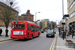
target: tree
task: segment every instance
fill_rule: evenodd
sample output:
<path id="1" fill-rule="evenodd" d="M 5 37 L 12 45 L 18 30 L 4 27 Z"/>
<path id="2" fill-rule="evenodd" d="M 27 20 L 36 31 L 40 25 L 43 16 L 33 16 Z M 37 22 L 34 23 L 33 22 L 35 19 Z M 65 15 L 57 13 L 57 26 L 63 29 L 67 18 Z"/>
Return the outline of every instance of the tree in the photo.
<path id="1" fill-rule="evenodd" d="M 54 23 L 53 21 L 52 23 L 51 26 L 52 24 L 52 29 L 54 29 L 56 25 L 55 21 Z"/>
<path id="2" fill-rule="evenodd" d="M 13 18 L 14 21 L 15 19 L 15 17 L 13 13 L 12 14 L 12 10 L 15 10 L 11 7 L 14 5 L 15 7 L 14 2 L 14 1 L 11 2 L 10 0 L 6 0 L 6 3 L 9 3 L 7 4 L 2 3 L 5 5 L 5 8 L 2 8 L 0 14 L 1 14 L 0 19 L 4 22 L 6 29 L 8 28 L 9 24 Z M 10 3 L 10 7 L 9 5 Z M 6 34 L 8 34 L 7 32 Z"/>
<path id="3" fill-rule="evenodd" d="M 49 28 L 51 28 L 51 23 L 49 23 Z"/>
<path id="4" fill-rule="evenodd" d="M 15 1 L 17 0 L 1 0 L 1 2 L 2 2 L 9 6 L 10 8 L 10 5 L 13 9 L 17 10 L 18 12 L 19 8 L 17 5 L 19 3 Z M 13 4 L 11 5 L 10 4 L 10 2 L 13 2 Z"/>

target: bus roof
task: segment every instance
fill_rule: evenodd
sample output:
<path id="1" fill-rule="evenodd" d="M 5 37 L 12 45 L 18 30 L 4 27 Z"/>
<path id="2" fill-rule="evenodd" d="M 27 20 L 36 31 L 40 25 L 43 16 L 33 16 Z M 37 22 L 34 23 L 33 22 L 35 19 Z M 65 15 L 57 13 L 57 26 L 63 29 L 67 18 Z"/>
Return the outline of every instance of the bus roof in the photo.
<path id="1" fill-rule="evenodd" d="M 37 25 L 33 22 L 29 21 L 13 21 L 10 23 L 14 22 L 12 23 L 17 22 L 23 22 L 28 23 L 35 26 L 39 27 L 41 27 Z"/>

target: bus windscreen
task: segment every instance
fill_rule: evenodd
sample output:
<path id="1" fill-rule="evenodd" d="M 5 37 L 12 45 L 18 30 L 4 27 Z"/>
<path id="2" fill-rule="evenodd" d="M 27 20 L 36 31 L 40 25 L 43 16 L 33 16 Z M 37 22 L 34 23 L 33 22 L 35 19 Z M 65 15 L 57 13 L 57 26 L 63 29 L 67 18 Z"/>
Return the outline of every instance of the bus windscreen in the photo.
<path id="1" fill-rule="evenodd" d="M 25 24 L 13 24 L 12 27 L 12 29 L 24 29 L 25 28 Z"/>

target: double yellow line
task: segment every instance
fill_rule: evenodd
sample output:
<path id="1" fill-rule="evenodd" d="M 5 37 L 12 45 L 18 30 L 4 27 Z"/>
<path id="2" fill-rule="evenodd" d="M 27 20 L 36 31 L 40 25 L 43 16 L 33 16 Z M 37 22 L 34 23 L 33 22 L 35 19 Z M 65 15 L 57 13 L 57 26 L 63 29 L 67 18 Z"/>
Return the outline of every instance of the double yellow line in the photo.
<path id="1" fill-rule="evenodd" d="M 53 41 L 51 45 L 49 50 L 54 50 L 55 42 L 56 42 L 57 34 Z"/>
<path id="2" fill-rule="evenodd" d="M 0 43 L 3 43 L 15 40 L 17 39 L 9 39 L 11 40 L 7 39 L 9 40 L 1 41 Z"/>
<path id="3" fill-rule="evenodd" d="M 6 41 L 1 41 L 0 43 L 2 43 L 11 41 L 13 40 L 4 40 Z"/>

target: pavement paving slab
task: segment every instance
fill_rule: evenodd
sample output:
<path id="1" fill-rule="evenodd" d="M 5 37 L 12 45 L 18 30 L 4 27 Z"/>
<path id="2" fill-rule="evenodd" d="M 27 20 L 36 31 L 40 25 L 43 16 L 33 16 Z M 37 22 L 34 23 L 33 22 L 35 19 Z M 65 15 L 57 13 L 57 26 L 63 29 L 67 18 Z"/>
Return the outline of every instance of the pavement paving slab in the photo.
<path id="1" fill-rule="evenodd" d="M 57 39 L 56 48 L 56 50 L 75 50 L 75 48 L 68 47 L 66 44 L 66 40 L 71 40 L 75 43 L 75 35 L 72 40 L 72 37 L 71 35 L 69 36 L 65 39 L 63 41 L 63 38 L 60 38 L 58 35 Z M 57 32 L 57 34 L 58 34 L 58 33 Z"/>
<path id="2" fill-rule="evenodd" d="M 11 40 L 10 35 L 9 37 L 5 37 L 5 35 L 1 36 L 0 37 L 0 42 L 7 40 Z"/>

